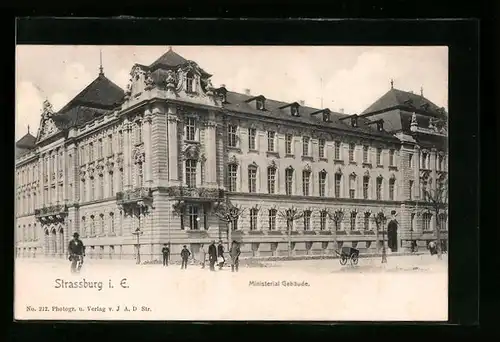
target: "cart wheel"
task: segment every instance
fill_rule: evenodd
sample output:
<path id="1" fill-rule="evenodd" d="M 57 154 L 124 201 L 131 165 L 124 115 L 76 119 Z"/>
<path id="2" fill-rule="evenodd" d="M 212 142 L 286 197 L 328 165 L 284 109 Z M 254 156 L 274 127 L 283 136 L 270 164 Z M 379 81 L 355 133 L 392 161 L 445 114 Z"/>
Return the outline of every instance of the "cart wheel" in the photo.
<path id="1" fill-rule="evenodd" d="M 351 262 L 353 265 L 357 265 L 359 260 L 357 255 L 352 255 L 351 258 Z"/>
<path id="2" fill-rule="evenodd" d="M 340 258 L 340 264 L 342 265 L 346 265 L 347 261 L 347 257 L 343 256 Z"/>

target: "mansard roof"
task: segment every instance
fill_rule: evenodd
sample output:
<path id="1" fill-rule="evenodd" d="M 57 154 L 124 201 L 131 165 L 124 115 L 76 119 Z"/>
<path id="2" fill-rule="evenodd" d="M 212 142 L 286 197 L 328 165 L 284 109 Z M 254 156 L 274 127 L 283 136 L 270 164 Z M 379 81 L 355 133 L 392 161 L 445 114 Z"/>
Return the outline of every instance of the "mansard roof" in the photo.
<path id="1" fill-rule="evenodd" d="M 100 73 L 98 77 L 86 87 L 58 112 L 52 118 L 58 127 L 62 129 L 83 124 L 93 119 L 96 115 L 100 115 L 110 111 L 117 107 L 122 101 L 125 95 L 124 90 Z"/>
<path id="2" fill-rule="evenodd" d="M 255 96 L 251 95 L 247 95 L 235 92 L 227 91 L 226 98 L 227 103 L 224 104 L 224 108 L 229 111 L 244 113 L 274 119 L 281 121 L 286 120 L 291 122 L 295 122 L 299 124 L 311 124 L 345 131 L 349 131 L 353 134 L 364 134 L 381 137 L 389 141 L 398 141 L 394 136 L 384 131 L 380 132 L 372 125 L 368 125 L 370 119 L 359 118 L 358 127 L 352 127 L 349 122 L 340 119 L 347 117 L 347 115 L 329 110 L 331 122 L 324 122 L 321 118 L 311 114 L 320 111 L 321 109 L 305 106 L 301 106 L 301 116 L 292 116 L 287 108 L 291 102 L 283 102 L 270 99 L 266 99 L 266 110 L 258 110 L 247 101 Z"/>
<path id="3" fill-rule="evenodd" d="M 36 137 L 35 137 L 28 132 L 28 133 L 16 142 L 16 147 L 23 148 L 29 148 L 27 149 L 33 148 L 35 147 Z"/>
<path id="4" fill-rule="evenodd" d="M 188 62 L 189 61 L 175 52 L 170 48 L 169 50 L 152 63 L 149 67 L 151 69 L 155 69 L 155 68 L 163 66 L 168 68 L 169 67 L 176 67 L 180 65 L 182 65 Z"/>
<path id="5" fill-rule="evenodd" d="M 423 111 L 436 114 L 439 113 L 440 108 L 434 103 L 423 96 L 414 93 L 401 90 L 392 87 L 388 92 L 383 95 L 365 110 L 363 111 L 361 115 L 389 110 L 397 107 L 401 108 L 414 109 L 418 111 Z M 428 105 L 426 110 L 426 104 Z"/>

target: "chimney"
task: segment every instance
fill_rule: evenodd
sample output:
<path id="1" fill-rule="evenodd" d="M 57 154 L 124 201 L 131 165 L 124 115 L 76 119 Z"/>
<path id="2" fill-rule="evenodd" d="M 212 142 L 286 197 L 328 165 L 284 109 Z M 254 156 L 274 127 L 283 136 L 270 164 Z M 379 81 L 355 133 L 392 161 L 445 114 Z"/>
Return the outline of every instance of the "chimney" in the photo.
<path id="1" fill-rule="evenodd" d="M 340 108 L 340 113 L 344 114 L 344 108 Z"/>
<path id="2" fill-rule="evenodd" d="M 302 106 L 304 106 L 305 105 L 305 101 L 303 100 L 299 100 L 299 104 Z"/>
<path id="3" fill-rule="evenodd" d="M 243 90 L 245 91 L 245 95 L 251 95 L 251 90 L 247 88 L 248 89 Z"/>

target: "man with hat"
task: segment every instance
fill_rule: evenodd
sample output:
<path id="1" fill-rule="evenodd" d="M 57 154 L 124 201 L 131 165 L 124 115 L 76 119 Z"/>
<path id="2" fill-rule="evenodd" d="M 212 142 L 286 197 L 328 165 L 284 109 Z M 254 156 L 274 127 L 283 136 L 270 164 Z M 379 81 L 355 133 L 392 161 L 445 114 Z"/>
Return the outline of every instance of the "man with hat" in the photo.
<path id="1" fill-rule="evenodd" d="M 181 265 L 181 269 L 187 269 L 187 267 L 188 259 L 191 254 L 189 250 L 188 250 L 186 245 L 184 245 L 182 250 L 181 251 L 181 257 L 182 261 Z"/>
<path id="2" fill-rule="evenodd" d="M 68 247 L 69 259 L 72 263 L 71 264 L 71 272 L 73 273 L 78 272 L 81 267 L 83 263 L 83 258 L 85 255 L 85 247 L 83 243 L 79 238 L 79 233 L 75 232 L 73 235 L 73 238 L 69 243 Z M 78 260 L 80 260 L 80 264 L 77 270 L 77 264 Z"/>
<path id="3" fill-rule="evenodd" d="M 208 253 L 209 257 L 210 271 L 215 271 L 215 264 L 217 260 L 217 249 L 215 245 L 215 241 L 213 239 L 210 245 L 209 244 Z"/>
<path id="4" fill-rule="evenodd" d="M 237 241 L 233 240 L 230 250 L 231 262 L 231 271 L 234 272 L 234 271 L 238 272 L 239 266 L 239 258 L 241 251 L 239 245 L 239 243 Z"/>

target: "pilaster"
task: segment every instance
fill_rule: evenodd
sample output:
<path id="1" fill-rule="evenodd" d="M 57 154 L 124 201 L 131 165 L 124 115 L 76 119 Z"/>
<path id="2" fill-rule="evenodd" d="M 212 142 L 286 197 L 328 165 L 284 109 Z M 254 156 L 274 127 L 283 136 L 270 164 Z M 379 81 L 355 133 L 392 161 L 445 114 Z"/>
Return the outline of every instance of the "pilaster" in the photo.
<path id="1" fill-rule="evenodd" d="M 123 156 L 123 163 L 124 181 L 123 185 L 125 186 L 123 190 L 127 190 L 131 188 L 130 177 L 131 179 L 131 148 L 132 142 L 130 138 L 130 124 L 128 119 L 125 120 L 123 124 L 123 129 L 122 129 L 124 137 Z"/>
<path id="2" fill-rule="evenodd" d="M 214 113 L 211 112 L 209 115 L 209 119 L 206 123 L 205 134 L 205 153 L 206 157 L 205 172 L 205 179 L 208 186 L 216 186 L 217 182 L 216 175 L 217 161 L 216 130 L 217 124 L 215 121 Z"/>
<path id="3" fill-rule="evenodd" d="M 147 187 L 152 187 L 152 172 L 151 168 L 152 160 L 151 137 L 151 132 L 152 114 L 150 110 L 146 109 L 145 111 L 143 125 L 143 138 L 144 142 L 145 160 L 145 170 L 144 168 L 145 176 L 145 183 Z"/>
<path id="4" fill-rule="evenodd" d="M 179 182 L 178 167 L 178 162 L 179 158 L 178 153 L 178 124 L 179 120 L 177 114 L 177 109 L 173 104 L 168 106 L 167 118 L 168 126 L 167 125 L 168 137 L 168 177 L 170 182 L 175 184 Z"/>
<path id="5" fill-rule="evenodd" d="M 419 200 L 421 196 L 420 175 L 420 169 L 422 165 L 421 162 L 420 148 L 417 146 L 415 146 L 414 151 L 414 158 L 413 156 L 414 164 L 414 189 L 412 194 L 415 199 Z"/>

